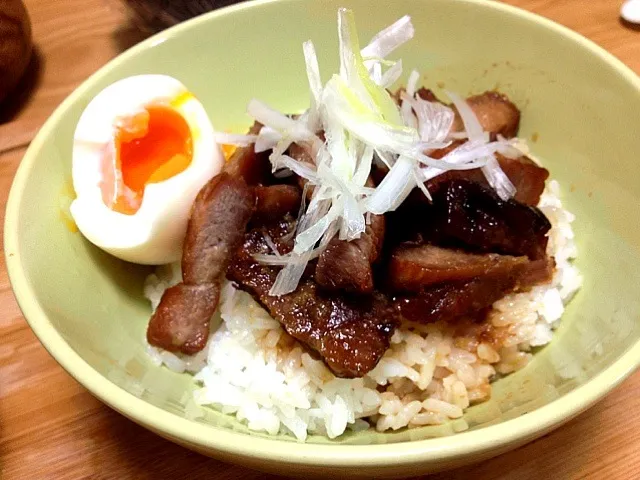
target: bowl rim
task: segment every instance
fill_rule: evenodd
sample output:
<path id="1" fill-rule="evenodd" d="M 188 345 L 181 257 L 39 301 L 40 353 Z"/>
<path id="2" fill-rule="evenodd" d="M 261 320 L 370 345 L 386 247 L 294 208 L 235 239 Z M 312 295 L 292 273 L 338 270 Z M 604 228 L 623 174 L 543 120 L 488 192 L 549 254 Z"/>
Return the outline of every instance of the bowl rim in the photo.
<path id="1" fill-rule="evenodd" d="M 119 387 L 93 368 L 79 356 L 57 331 L 48 318 L 22 267 L 17 228 L 25 186 L 45 141 L 67 112 L 98 79 L 139 53 L 210 19 L 276 2 L 282 0 L 256 0 L 212 11 L 152 36 L 113 59 L 89 77 L 66 98 L 44 124 L 27 150 L 17 170 L 8 198 L 4 230 L 5 258 L 10 281 L 16 298 L 26 320 L 44 347 L 67 372 L 94 395 L 112 408 L 144 427 L 184 444 L 247 458 L 256 457 L 267 461 L 303 465 L 324 465 L 328 467 L 340 467 L 367 463 L 367 467 L 423 464 L 427 462 L 446 462 L 473 453 L 480 454 L 531 440 L 573 418 L 591 406 L 619 384 L 640 366 L 640 341 L 631 346 L 610 366 L 583 385 L 544 406 L 522 416 L 491 426 L 443 437 L 382 444 L 364 445 L 326 444 L 290 442 L 254 436 L 224 428 L 195 422 L 148 403 Z M 492 9 L 542 26 L 585 48 L 614 70 L 640 92 L 640 78 L 621 61 L 598 45 L 566 27 L 538 15 L 507 4 L 482 0 L 458 0 L 475 7 Z"/>

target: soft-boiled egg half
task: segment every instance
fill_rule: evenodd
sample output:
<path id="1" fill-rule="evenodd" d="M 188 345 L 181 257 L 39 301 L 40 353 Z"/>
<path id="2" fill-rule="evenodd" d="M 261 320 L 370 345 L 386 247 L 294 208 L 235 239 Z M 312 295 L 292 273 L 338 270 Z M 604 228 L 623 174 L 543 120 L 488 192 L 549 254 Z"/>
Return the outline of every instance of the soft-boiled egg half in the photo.
<path id="1" fill-rule="evenodd" d="M 193 201 L 204 184 L 221 170 L 224 160 L 219 147 L 215 142 L 213 128 L 202 104 L 176 79 L 162 75 L 141 75 L 123 79 L 107 87 L 92 100 L 81 116 L 74 135 L 72 166 L 73 185 L 77 196 L 70 207 L 72 216 L 83 235 L 96 246 L 123 260 L 143 264 L 162 264 L 177 261 L 181 258 L 182 245 Z"/>

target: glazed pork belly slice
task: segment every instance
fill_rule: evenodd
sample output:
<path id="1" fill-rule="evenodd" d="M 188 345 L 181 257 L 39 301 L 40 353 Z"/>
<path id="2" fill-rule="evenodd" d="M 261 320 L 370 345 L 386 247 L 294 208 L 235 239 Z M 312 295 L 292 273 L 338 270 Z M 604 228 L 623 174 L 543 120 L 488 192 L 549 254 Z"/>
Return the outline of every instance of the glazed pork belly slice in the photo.
<path id="1" fill-rule="evenodd" d="M 538 208 L 526 205 L 514 200 L 502 201 L 493 190 L 480 184 L 466 180 L 456 179 L 444 183 L 433 196 L 433 202 L 429 209 L 428 216 L 425 220 L 423 232 L 425 239 L 431 237 L 438 240 L 430 243 L 456 243 L 464 245 L 467 249 L 485 253 L 499 253 L 505 255 L 526 256 L 533 260 L 546 258 L 547 234 L 551 227 L 550 222 Z"/>
<path id="2" fill-rule="evenodd" d="M 549 176 L 549 171 L 538 165 L 532 160 L 525 156 L 510 159 L 496 152 L 495 156 L 501 168 L 514 186 L 516 190 L 513 200 L 531 206 L 536 206 L 539 202 L 547 180 Z M 430 193 L 435 194 L 443 184 L 456 179 L 467 180 L 489 187 L 488 181 L 480 168 L 467 170 L 450 170 L 424 183 Z M 464 142 L 454 142 L 451 146 L 430 154 L 436 158 L 440 158 Z"/>
<path id="3" fill-rule="evenodd" d="M 392 249 L 405 242 L 428 243 L 445 247 L 461 249 L 473 253 L 493 253 L 515 256 L 526 256 L 533 260 L 545 258 L 548 240 L 547 235 L 551 226 L 548 220 L 537 207 L 526 205 L 515 200 L 502 201 L 492 189 L 479 183 L 463 179 L 450 179 L 442 181 L 438 188 L 432 195 L 432 202 L 428 201 L 421 192 L 412 192 L 420 195 L 409 197 L 397 211 L 387 214 L 387 234 L 386 248 Z"/>

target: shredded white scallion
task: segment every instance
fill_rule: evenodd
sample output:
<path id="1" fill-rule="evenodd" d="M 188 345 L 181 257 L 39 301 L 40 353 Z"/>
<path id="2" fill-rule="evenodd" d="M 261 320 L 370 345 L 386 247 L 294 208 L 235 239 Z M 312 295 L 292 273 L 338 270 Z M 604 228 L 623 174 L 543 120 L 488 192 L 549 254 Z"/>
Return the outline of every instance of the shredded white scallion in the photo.
<path id="1" fill-rule="evenodd" d="M 419 71 L 413 70 L 410 74 L 407 81 L 406 92 L 409 97 L 412 98 L 414 97 L 417 91 L 417 85 L 420 78 Z"/>
<path id="2" fill-rule="evenodd" d="M 385 88 L 390 88 L 400 77 L 402 73 L 402 61 L 400 60 L 396 62 L 382 75 L 378 84 Z"/>
<path id="3" fill-rule="evenodd" d="M 413 38 L 415 31 L 409 15 L 405 15 L 398 20 L 375 35 L 367 46 L 362 49 L 362 57 L 375 57 L 384 58 L 401 45 Z"/>
<path id="4" fill-rule="evenodd" d="M 268 126 L 263 126 L 260 130 L 255 145 L 254 149 L 256 153 L 272 150 L 283 138 L 281 134 L 276 130 Z"/>
<path id="5" fill-rule="evenodd" d="M 449 107 L 439 103 L 426 101 L 418 96 L 413 97 L 405 92 L 402 96 L 402 101 L 407 103 L 415 113 L 417 120 L 417 128 L 422 142 L 444 142 L 447 138 L 454 122 L 455 114 Z"/>
<path id="6" fill-rule="evenodd" d="M 247 134 L 238 134 L 222 132 L 215 132 L 214 136 L 216 143 L 221 144 L 232 145 L 241 147 L 245 147 L 255 143 L 259 135 Z"/>

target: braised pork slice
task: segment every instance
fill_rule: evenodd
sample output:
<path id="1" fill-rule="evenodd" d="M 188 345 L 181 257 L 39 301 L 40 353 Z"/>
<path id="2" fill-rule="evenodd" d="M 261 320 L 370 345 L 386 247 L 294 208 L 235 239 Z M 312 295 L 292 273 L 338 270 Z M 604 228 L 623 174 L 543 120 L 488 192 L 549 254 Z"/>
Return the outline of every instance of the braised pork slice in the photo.
<path id="1" fill-rule="evenodd" d="M 160 303 L 152 318 L 147 331 L 147 339 L 150 344 L 170 351 L 194 354 L 200 351 L 205 347 L 209 334 L 209 323 L 217 307 L 219 298 L 219 284 L 187 285 L 181 283 L 166 290 L 163 295 Z"/>
<path id="2" fill-rule="evenodd" d="M 423 289 L 420 293 L 399 295 L 394 298 L 395 305 L 402 317 L 408 320 L 423 323 L 429 323 L 439 321 L 449 321 L 462 317 L 471 317 L 476 316 L 492 305 L 496 301 L 510 293 L 526 290 L 537 284 L 549 281 L 553 268 L 554 263 L 552 259 L 543 259 L 534 261 L 526 261 L 514 266 L 508 271 L 495 272 L 464 281 L 455 281 L 432 285 Z"/>
<path id="3" fill-rule="evenodd" d="M 385 219 L 383 215 L 371 215 L 371 221 L 359 238 L 349 242 L 334 238 L 320 256 L 318 260 L 315 272 L 315 281 L 325 289 L 359 293 L 371 293 L 374 288 L 372 265 L 378 258 L 382 249 L 385 232 Z"/>
<path id="4" fill-rule="evenodd" d="M 469 97 L 465 100 L 478 118 L 484 130 L 489 132 L 494 141 L 498 134 L 508 138 L 514 138 L 519 130 L 520 110 L 504 95 L 494 91 L 490 91 L 482 94 Z M 498 153 L 496 157 L 502 169 L 509 178 L 516 188 L 515 200 L 528 205 L 537 205 L 549 174 L 547 170 L 539 166 L 526 156 L 514 159 L 508 158 Z M 444 180 L 458 178 L 466 179 L 488 185 L 485 177 L 479 168 L 471 170 L 453 170 L 433 179 L 427 183 L 427 187 L 431 192 Z M 450 146 L 430 153 L 431 157 L 439 159 L 465 142 L 455 140 Z M 432 91 L 422 87 L 417 93 L 423 99 L 434 102 L 440 102 Z M 457 132 L 464 130 L 464 125 L 458 112 L 453 108 L 456 115 L 452 131 Z"/>
<path id="5" fill-rule="evenodd" d="M 255 198 L 251 188 L 240 178 L 235 178 L 226 173 L 221 173 L 215 177 L 198 193 L 192 209 L 183 247 L 182 268 L 184 283 L 191 285 L 216 282 L 223 277 L 230 258 L 242 239 L 247 224 L 254 210 Z"/>
<path id="6" fill-rule="evenodd" d="M 432 90 L 428 89 L 424 87 L 420 87 L 416 93 L 420 98 L 426 101 L 433 102 L 442 103 L 437 97 Z"/>
<path id="7" fill-rule="evenodd" d="M 509 158 L 497 153 L 496 158 L 500 166 L 516 189 L 513 199 L 526 205 L 535 206 L 539 203 L 540 197 L 544 189 L 549 173 L 545 168 L 539 166 L 532 160 L 525 156 L 517 158 Z M 471 169 L 469 170 L 450 170 L 426 182 L 426 187 L 431 193 L 435 193 L 443 183 L 456 179 L 462 179 L 476 182 L 488 187 L 489 185 L 481 169 Z M 434 158 L 440 158 L 461 144 L 454 142 L 451 146 L 436 152 Z"/>
<path id="8" fill-rule="evenodd" d="M 256 206 L 254 218 L 261 222 L 271 222 L 281 218 L 288 213 L 294 213 L 298 211 L 301 201 L 301 191 L 297 186 L 291 185 L 273 185 L 269 186 L 259 186 L 255 187 L 256 201 Z"/>
<path id="9" fill-rule="evenodd" d="M 327 365 L 337 376 L 348 378 L 361 377 L 374 368 L 388 347 L 390 338 L 397 324 L 397 314 L 385 296 L 378 294 L 354 297 L 344 294 L 322 292 L 310 277 L 303 278 L 294 292 L 281 296 L 270 296 L 269 291 L 275 281 L 279 268 L 258 263 L 252 256 L 257 253 L 271 253 L 265 241 L 265 229 L 255 229 L 247 234 L 228 270 L 227 277 L 236 283 L 239 288 L 248 292 L 267 309 L 273 318 L 277 319 L 288 333 L 313 350 L 319 353 Z M 272 230 L 268 233 L 277 243 L 278 233 Z M 284 234 L 288 229 L 283 229 L 280 234 Z"/>
<path id="10" fill-rule="evenodd" d="M 430 323 L 438 321 L 449 321 L 465 315 L 472 315 L 488 307 L 514 289 L 517 280 L 511 276 L 503 276 L 501 277 L 483 277 L 463 282 L 452 282 L 430 287 L 417 294 L 400 296 L 395 297 L 395 303 L 402 317 L 410 321 L 422 323 Z"/>
<path id="11" fill-rule="evenodd" d="M 301 145 L 297 143 L 292 143 L 288 148 L 287 153 L 289 156 L 302 163 L 305 163 L 311 165 L 316 165 L 311 155 L 306 148 Z"/>
<path id="12" fill-rule="evenodd" d="M 549 176 L 549 171 L 535 163 L 533 160 L 525 156 L 517 158 L 509 158 L 497 153 L 496 157 L 501 168 L 516 188 L 516 193 L 513 199 L 529 206 L 535 206 L 539 203 L 541 195 L 544 190 L 546 181 Z"/>
<path id="13" fill-rule="evenodd" d="M 254 143 L 244 147 L 240 147 L 236 149 L 227 162 L 224 167 L 224 171 L 234 178 L 242 178 L 248 185 L 267 184 L 271 183 L 271 165 L 269 161 L 269 151 L 255 153 Z M 258 134 L 263 125 L 256 121 L 248 132 L 250 134 Z"/>
<path id="14" fill-rule="evenodd" d="M 431 102 L 435 102 L 444 104 L 434 93 L 433 91 L 424 87 L 420 87 L 416 92 L 417 95 L 424 100 Z M 391 96 L 399 106 L 401 103 L 403 95 L 406 91 L 406 88 L 400 87 L 394 92 L 389 92 Z"/>
<path id="15" fill-rule="evenodd" d="M 532 260 L 545 258 L 547 242 L 547 233 L 551 226 L 548 220 L 540 210 L 513 200 L 502 201 L 493 190 L 478 183 L 461 179 L 456 179 L 445 182 L 433 196 L 433 203 L 430 208 L 429 217 L 424 223 L 427 228 L 422 231 L 426 237 L 437 239 L 436 244 L 456 243 L 481 252 L 495 253 L 518 256 L 526 255 Z"/>
<path id="16" fill-rule="evenodd" d="M 416 245 L 407 244 L 397 247 L 393 252 L 389 261 L 387 276 L 388 287 L 395 291 L 418 292 L 431 285 L 446 282 L 467 281 L 477 277 L 488 275 L 493 276 L 511 276 L 514 269 L 518 274 L 524 265 L 530 262 L 526 257 L 518 257 L 494 254 L 474 254 L 458 250 L 444 248 L 433 245 Z"/>
<path id="17" fill-rule="evenodd" d="M 519 280 L 519 290 L 522 291 L 527 289 L 532 286 L 551 282 L 556 266 L 555 259 L 551 257 L 531 261 L 526 264 L 525 269 Z"/>
<path id="18" fill-rule="evenodd" d="M 507 138 L 512 138 L 516 136 L 519 130 L 520 116 L 520 110 L 504 95 L 494 91 L 489 91 L 484 93 L 467 98 L 466 101 L 477 117 L 484 131 L 489 132 L 494 140 L 499 134 Z M 452 129 L 452 131 L 457 132 L 464 130 L 464 125 L 462 119 L 454 107 L 456 115 Z"/>
<path id="19" fill-rule="evenodd" d="M 183 282 L 165 291 L 158 307 L 151 318 L 147 332 L 147 338 L 150 344 L 169 351 L 193 354 L 204 348 L 209 334 L 209 322 L 218 304 L 220 283 L 223 278 L 231 256 L 241 242 L 248 222 L 253 212 L 255 200 L 253 191 L 242 178 L 235 178 L 226 173 L 221 173 L 208 182 L 201 190 L 194 201 L 184 243 L 182 260 Z"/>

